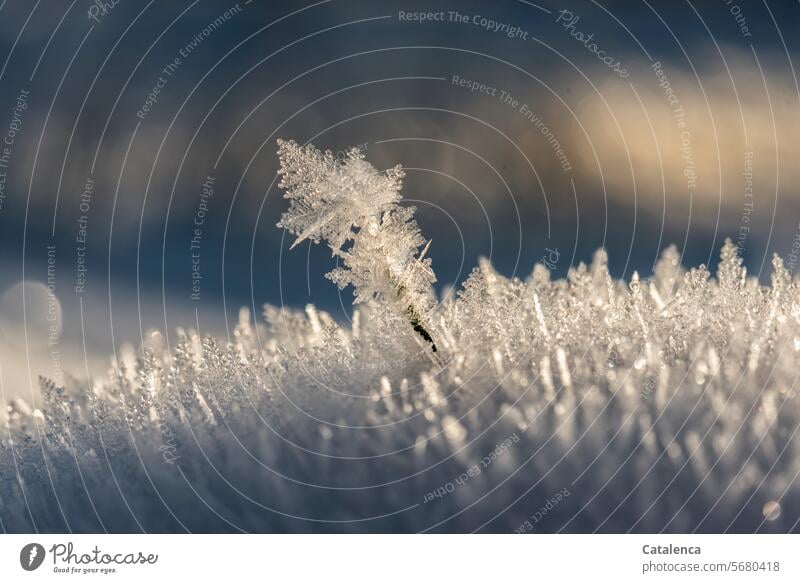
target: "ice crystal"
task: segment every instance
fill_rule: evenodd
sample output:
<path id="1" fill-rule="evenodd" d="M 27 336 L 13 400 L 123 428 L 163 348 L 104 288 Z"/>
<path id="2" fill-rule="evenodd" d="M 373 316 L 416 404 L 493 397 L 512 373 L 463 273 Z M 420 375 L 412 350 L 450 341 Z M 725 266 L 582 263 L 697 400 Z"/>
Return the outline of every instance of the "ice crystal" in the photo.
<path id="1" fill-rule="evenodd" d="M 90 382 L 68 379 L 63 388 L 43 379 L 41 403 L 6 402 L 0 460 L 0 524 L 5 531 L 346 531 L 647 532 L 798 531 L 800 522 L 800 401 L 797 396 L 797 364 L 800 351 L 800 286 L 776 256 L 770 286 L 747 276 L 735 246 L 727 240 L 714 278 L 705 266 L 684 271 L 675 247 L 665 250 L 651 277 L 634 274 L 628 282 L 611 278 L 604 250 L 557 281 L 539 264 L 526 279 L 505 277 L 483 259 L 457 294 L 446 294 L 435 307 L 428 296 L 432 275 L 407 276 L 418 267 L 422 240 L 409 209 L 399 205 L 400 169 L 378 174 L 355 152 L 342 164 L 313 148 L 281 143 L 283 174 L 291 208 L 280 223 L 302 239 L 325 240 L 343 264 L 333 281 L 354 286 L 359 301 L 347 326 L 311 305 L 304 310 L 265 306 L 262 322 L 244 310 L 230 343 L 184 331 L 170 349 L 156 336 L 137 354 L 123 354 L 105 379 Z M 436 355 L 410 330 L 408 305 L 415 305 L 438 349 Z"/>
<path id="2" fill-rule="evenodd" d="M 329 279 L 343 289 L 350 285 L 354 287 L 356 304 L 371 300 L 382 300 L 403 313 L 415 331 L 436 349 L 425 322 L 433 303 L 432 285 L 435 281 L 430 259 L 425 257 L 430 243 L 423 238 L 413 218 L 415 208 L 399 206 L 403 172 L 399 165 L 381 173 L 365 160 L 363 152 L 353 147 L 341 161 L 329 151 L 322 153 L 311 145 L 300 147 L 296 142 L 280 140 L 279 145 L 281 185 L 291 205 L 278 224 L 298 236 L 293 246 L 307 239 L 317 242 L 325 240 L 342 265 L 328 274 Z"/>

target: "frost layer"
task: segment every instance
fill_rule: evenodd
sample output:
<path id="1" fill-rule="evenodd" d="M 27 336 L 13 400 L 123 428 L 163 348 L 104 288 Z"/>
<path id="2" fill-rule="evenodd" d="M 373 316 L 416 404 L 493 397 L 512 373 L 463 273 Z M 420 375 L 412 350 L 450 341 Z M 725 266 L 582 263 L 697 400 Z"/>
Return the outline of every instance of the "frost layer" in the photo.
<path id="1" fill-rule="evenodd" d="M 301 237 L 327 241 L 346 263 L 333 281 L 354 285 L 360 301 L 347 325 L 310 306 L 303 311 L 267 306 L 256 322 L 244 309 L 231 342 L 180 331 L 170 346 L 156 334 L 138 355 L 126 354 L 105 379 L 88 384 L 70 379 L 63 388 L 43 379 L 41 409 L 17 400 L 7 404 L 0 455 L 0 519 L 4 531 L 208 531 L 309 532 L 332 531 L 648 532 L 797 531 L 800 517 L 797 363 L 800 350 L 800 287 L 776 256 L 770 287 L 748 278 L 732 242 L 726 241 L 715 279 L 704 266 L 685 272 L 675 247 L 665 250 L 651 278 L 617 282 L 609 276 L 605 251 L 570 271 L 566 280 L 551 281 L 548 269 L 538 264 L 528 279 L 507 279 L 482 260 L 459 292 L 433 302 L 421 236 L 409 212 L 399 205 L 400 169 L 382 178 L 345 174 L 372 168 L 355 154 L 350 168 L 295 145 L 288 155 L 311 156 L 313 180 L 304 182 L 302 202 L 281 223 Z M 345 190 L 357 181 L 373 195 L 361 206 L 357 188 L 346 199 L 312 181 L 327 184 L 326 164 Z M 337 214 L 326 220 L 315 194 L 322 192 Z M 391 232 L 407 237 L 385 256 Z"/>

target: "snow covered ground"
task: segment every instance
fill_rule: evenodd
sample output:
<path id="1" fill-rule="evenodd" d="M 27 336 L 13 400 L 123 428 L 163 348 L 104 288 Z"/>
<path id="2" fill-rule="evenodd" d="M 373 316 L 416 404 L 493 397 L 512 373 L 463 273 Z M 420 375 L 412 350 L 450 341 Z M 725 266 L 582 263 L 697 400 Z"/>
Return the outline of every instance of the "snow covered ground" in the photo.
<path id="1" fill-rule="evenodd" d="M 770 287 L 748 277 L 733 243 L 726 242 L 715 278 L 704 266 L 685 270 L 675 247 L 666 249 L 652 275 L 619 282 L 610 277 L 604 250 L 557 281 L 539 264 L 527 279 L 505 278 L 484 259 L 459 292 L 435 298 L 427 243 L 413 220 L 413 209 L 400 205 L 401 169 L 378 174 L 356 150 L 344 161 L 288 141 L 282 144 L 283 184 L 292 203 L 281 224 L 300 237 L 328 243 L 341 265 L 330 277 L 341 286 L 353 285 L 358 303 L 348 325 L 309 305 L 304 311 L 267 306 L 258 318 L 243 309 L 233 343 L 182 330 L 169 342 L 154 333 L 139 351 L 127 350 L 110 376 L 101 381 L 42 382 L 43 405 L 38 409 L 19 398 L 10 400 L 0 428 L 0 524 L 5 531 L 292 532 L 627 532 L 784 532 L 800 530 L 800 402 L 796 394 L 800 343 L 800 285 L 775 257 Z"/>

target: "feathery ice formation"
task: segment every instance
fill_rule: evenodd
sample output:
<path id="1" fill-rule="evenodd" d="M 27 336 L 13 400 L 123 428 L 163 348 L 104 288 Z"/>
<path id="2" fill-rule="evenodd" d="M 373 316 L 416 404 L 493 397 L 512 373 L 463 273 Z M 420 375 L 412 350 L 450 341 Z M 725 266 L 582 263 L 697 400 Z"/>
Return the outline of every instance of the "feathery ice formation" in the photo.
<path id="1" fill-rule="evenodd" d="M 399 205 L 400 169 L 377 177 L 357 155 L 343 164 L 313 150 L 285 142 L 282 151 L 286 192 L 297 197 L 281 224 L 302 238 L 327 241 L 345 264 L 333 281 L 354 285 L 359 301 L 347 326 L 309 305 L 305 311 L 265 306 L 262 322 L 243 310 L 232 343 L 183 331 L 169 351 L 156 333 L 138 355 L 126 354 L 105 379 L 88 382 L 71 379 L 61 388 L 43 379 L 39 408 L 18 398 L 6 404 L 0 444 L 0 524 L 4 531 L 293 532 L 349 531 L 644 532 L 800 532 L 800 400 L 796 394 L 800 347 L 800 284 L 775 257 L 770 287 L 748 277 L 733 243 L 726 241 L 715 279 L 704 266 L 686 271 L 674 246 L 664 252 L 651 278 L 613 281 L 603 250 L 556 282 L 540 264 L 527 279 L 505 278 L 483 260 L 458 293 L 434 302 L 430 264 L 418 250 L 425 244 L 409 212 Z M 397 233 L 403 240 L 389 257 L 381 252 Z"/>

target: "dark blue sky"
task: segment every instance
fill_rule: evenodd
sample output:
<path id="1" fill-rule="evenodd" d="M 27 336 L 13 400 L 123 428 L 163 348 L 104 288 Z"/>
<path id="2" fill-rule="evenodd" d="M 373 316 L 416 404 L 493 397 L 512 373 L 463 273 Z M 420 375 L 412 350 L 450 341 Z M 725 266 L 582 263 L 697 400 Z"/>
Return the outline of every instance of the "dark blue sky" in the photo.
<path id="1" fill-rule="evenodd" d="M 20 91 L 30 93 L 13 143 L 0 216 L 1 290 L 24 277 L 46 280 L 46 245 L 57 246 L 57 294 L 65 306 L 74 306 L 81 243 L 76 241 L 80 216 L 86 215 L 86 298 L 124 297 L 122 308 L 137 291 L 156 299 L 164 288 L 168 311 L 191 304 L 193 273 L 202 273 L 200 307 L 217 312 L 232 313 L 242 304 L 319 304 L 343 318 L 350 309 L 350 292 L 341 295 L 322 275 L 332 267 L 328 249 L 304 245 L 292 251 L 275 224 L 286 205 L 274 183 L 276 137 L 292 138 L 335 150 L 365 143 L 367 158 L 381 168 L 400 162 L 409 168 L 403 194 L 417 205 L 422 231 L 434 241 L 430 253 L 441 285 L 462 281 L 482 255 L 489 255 L 501 272 L 526 276 L 549 248 L 559 251 L 558 275 L 605 244 L 615 273 L 648 272 L 661 247 L 675 242 L 692 264 L 713 260 L 724 237 L 746 233 L 741 246 L 751 270 L 757 273 L 772 251 L 788 254 L 798 227 L 798 188 L 791 182 L 794 151 L 780 132 L 796 128 L 799 104 L 791 59 L 797 59 L 800 6 L 795 2 L 519 2 L 357 2 L 121 2 L 104 14 L 87 1 L 37 3 L 7 0 L 0 10 L 0 130 L 6 135 Z M 692 155 L 701 179 L 690 193 L 667 97 L 649 65 L 661 61 L 692 121 Z M 745 207 L 742 155 L 755 150 L 756 194 L 752 212 Z M 204 180 L 214 177 L 195 264 L 191 246 Z M 652 129 L 625 114 L 631 109 L 619 95 L 637 96 L 655 116 Z M 564 173 L 546 132 L 524 116 L 520 103 L 535 113 L 568 157 L 573 170 Z M 631 74 L 624 79 L 600 59 L 597 52 L 623 64 Z M 424 23 L 401 18 L 401 14 L 443 14 Z M 487 88 L 476 92 L 452 82 L 454 75 Z M 82 211 L 81 195 L 89 178 L 95 187 Z M 491 87 L 515 96 L 516 107 L 500 100 Z M 763 72 L 764 89 L 752 80 Z"/>

